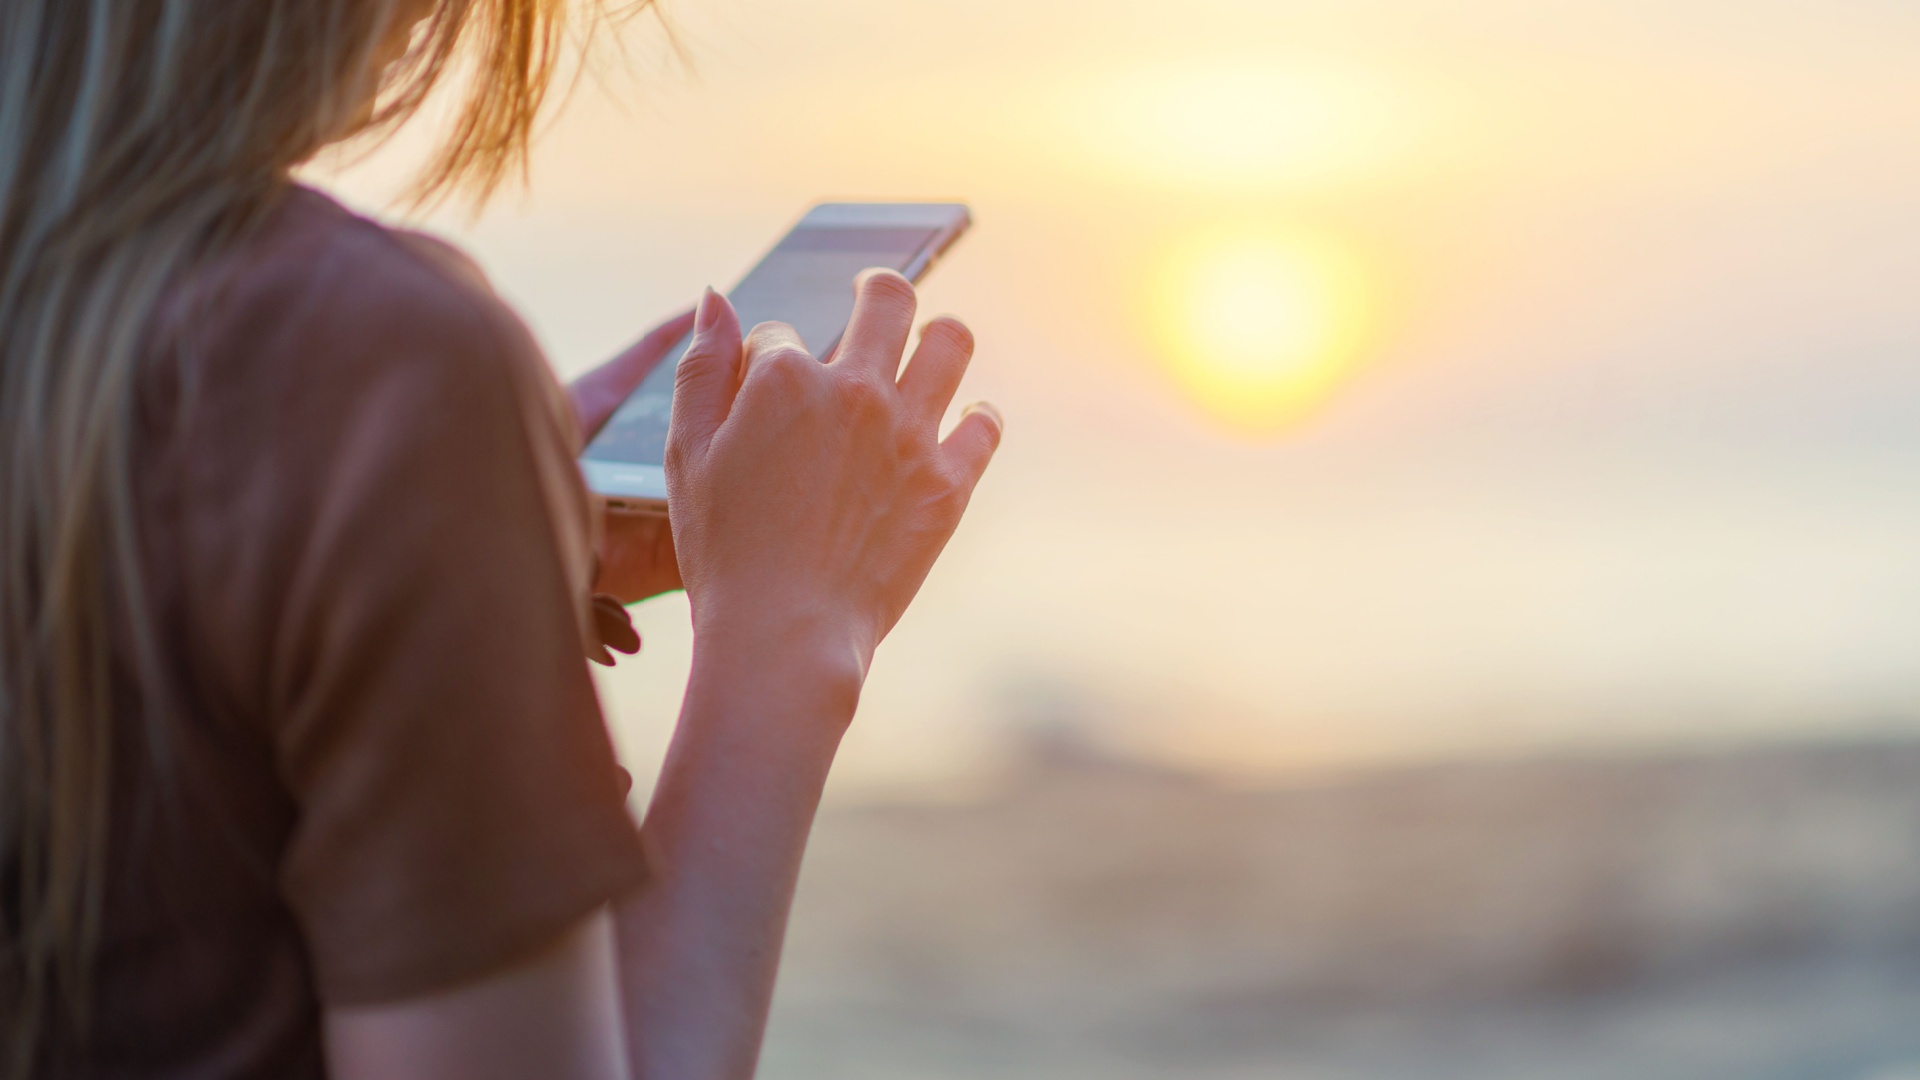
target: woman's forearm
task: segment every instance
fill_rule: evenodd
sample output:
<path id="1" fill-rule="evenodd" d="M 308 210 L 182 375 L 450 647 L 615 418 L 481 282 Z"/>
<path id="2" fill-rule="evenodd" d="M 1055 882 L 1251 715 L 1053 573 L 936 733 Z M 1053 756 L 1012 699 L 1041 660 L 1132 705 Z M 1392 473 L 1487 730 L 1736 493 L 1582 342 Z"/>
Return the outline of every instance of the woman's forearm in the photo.
<path id="1" fill-rule="evenodd" d="M 767 1019 L 784 933 L 807 837 L 834 754 L 857 701 L 863 667 L 851 650 L 828 651 L 809 644 L 833 638 L 805 630 L 736 634 L 719 627 L 698 637 L 685 704 L 642 833 L 653 877 L 616 907 L 620 976 L 633 1074 L 638 1080 L 735 1080 L 752 1076 Z"/>
<path id="2" fill-rule="evenodd" d="M 692 606 L 697 636 L 687 698 L 642 834 L 654 877 L 617 911 L 623 1001 L 632 1069 L 639 1080 L 746 1080 L 757 1059 L 807 832 L 874 648 L 903 614 L 955 527 L 999 440 L 1000 424 L 991 409 L 969 410 L 942 441 L 940 425 L 973 350 L 971 333 L 950 318 L 931 321 L 901 374 L 916 309 L 912 286 L 898 274 L 876 270 L 857 278 L 854 312 L 831 363 L 814 358 L 791 327 L 768 322 L 743 339 L 737 312 L 710 289 L 701 301 L 692 340 L 677 365 L 666 464 L 676 564 Z"/>

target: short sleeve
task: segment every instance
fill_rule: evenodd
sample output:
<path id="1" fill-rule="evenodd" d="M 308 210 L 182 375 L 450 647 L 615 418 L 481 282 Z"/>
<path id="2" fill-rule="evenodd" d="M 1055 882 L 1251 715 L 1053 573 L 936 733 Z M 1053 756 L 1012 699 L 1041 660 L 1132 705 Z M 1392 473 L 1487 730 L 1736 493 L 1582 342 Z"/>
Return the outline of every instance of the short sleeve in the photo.
<path id="1" fill-rule="evenodd" d="M 347 298 L 315 302 L 306 387 L 282 400 L 289 441 L 300 442 L 285 473 L 301 520 L 266 681 L 274 751 L 296 820 L 280 870 L 282 891 L 306 934 L 321 998 L 331 1005 L 402 999 L 484 974 L 553 939 L 570 924 L 641 882 L 646 870 L 582 647 L 591 521 L 557 387 L 528 335 L 502 305 L 458 282 L 426 288 L 401 280 L 381 297 L 378 283 L 356 282 Z"/>

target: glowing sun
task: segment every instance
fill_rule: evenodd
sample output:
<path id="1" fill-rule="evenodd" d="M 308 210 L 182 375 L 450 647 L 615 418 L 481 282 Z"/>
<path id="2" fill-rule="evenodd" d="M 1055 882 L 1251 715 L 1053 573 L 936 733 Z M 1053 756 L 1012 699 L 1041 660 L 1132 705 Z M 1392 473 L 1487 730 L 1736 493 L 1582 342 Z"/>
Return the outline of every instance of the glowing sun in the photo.
<path id="1" fill-rule="evenodd" d="M 1242 430 L 1269 431 L 1295 420 L 1324 399 L 1359 359 L 1367 323 L 1367 290 L 1356 261 L 1341 248 L 1322 241 L 1249 232 L 1231 232 L 1197 238 L 1168 256 L 1153 294 L 1152 328 L 1159 350 L 1187 394 L 1208 412 Z"/>

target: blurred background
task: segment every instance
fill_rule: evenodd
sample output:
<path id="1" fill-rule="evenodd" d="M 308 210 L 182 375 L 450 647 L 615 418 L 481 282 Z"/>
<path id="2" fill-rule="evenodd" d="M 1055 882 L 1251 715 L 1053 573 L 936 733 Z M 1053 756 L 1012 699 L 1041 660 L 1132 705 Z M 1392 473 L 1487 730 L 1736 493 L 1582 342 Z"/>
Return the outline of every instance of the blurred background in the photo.
<path id="1" fill-rule="evenodd" d="M 1905 0 L 1188 0 L 1178 5 L 1112 0 L 671 0 L 611 28 L 536 152 L 530 186 L 473 217 L 441 210 L 422 221 L 472 250 L 570 375 L 749 267 L 811 201 L 964 198 L 977 224 L 923 289 L 924 310 L 964 316 L 981 344 L 962 399 L 991 398 L 1009 417 L 1007 440 L 950 551 L 880 655 L 809 855 L 763 1075 L 772 1078 L 1162 1077 L 1920 1079 L 1920 7 Z M 601 682 L 623 756 L 644 777 L 669 736 L 692 644 L 683 597 L 637 608 L 647 647 Z M 421 139 L 408 136 L 364 159 L 325 161 L 313 175 L 357 207 L 385 214 Z"/>

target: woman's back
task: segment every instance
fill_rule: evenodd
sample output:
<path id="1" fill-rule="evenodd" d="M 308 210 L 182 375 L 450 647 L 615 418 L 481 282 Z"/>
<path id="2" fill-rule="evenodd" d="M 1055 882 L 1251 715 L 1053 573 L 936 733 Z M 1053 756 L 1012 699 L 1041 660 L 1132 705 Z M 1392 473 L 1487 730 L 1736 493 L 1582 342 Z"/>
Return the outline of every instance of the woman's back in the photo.
<path id="1" fill-rule="evenodd" d="M 0 1076 L 332 1076 L 345 1080 L 752 1075 L 807 831 L 875 651 L 924 582 L 1000 441 L 997 414 L 976 408 L 940 435 L 974 345 L 951 318 L 914 330 L 916 296 L 897 273 L 862 274 L 842 343 L 823 361 L 777 324 L 748 333 L 716 293 L 576 383 L 567 406 L 525 330 L 457 254 L 357 218 L 287 178 L 324 147 L 403 124 L 444 86 L 454 93 L 445 140 L 421 177 L 421 193 L 486 195 L 518 168 L 566 44 L 565 17 L 599 7 L 587 0 L 190 0 L 112 4 L 11 0 L 0 4 Z M 619 605 L 684 587 L 699 641 L 676 733 L 642 828 L 631 820 L 586 666 L 590 577 L 610 629 Z M 667 457 L 672 523 L 592 507 L 574 460 L 576 427 L 594 429 L 681 341 Z"/>
<path id="2" fill-rule="evenodd" d="M 156 739 L 133 706 L 119 712 L 113 828 L 89 1052 L 63 1063 L 79 1075 L 320 1075 L 320 1007 L 391 1001 L 474 977 L 541 945 L 638 882 L 643 866 L 581 650 L 591 554 L 589 505 L 572 462 L 575 438 L 561 393 L 519 321 L 450 256 L 352 215 L 317 193 L 294 187 L 248 242 L 204 268 L 171 298 L 141 390 L 134 472 L 143 560 L 164 669 Z"/>

